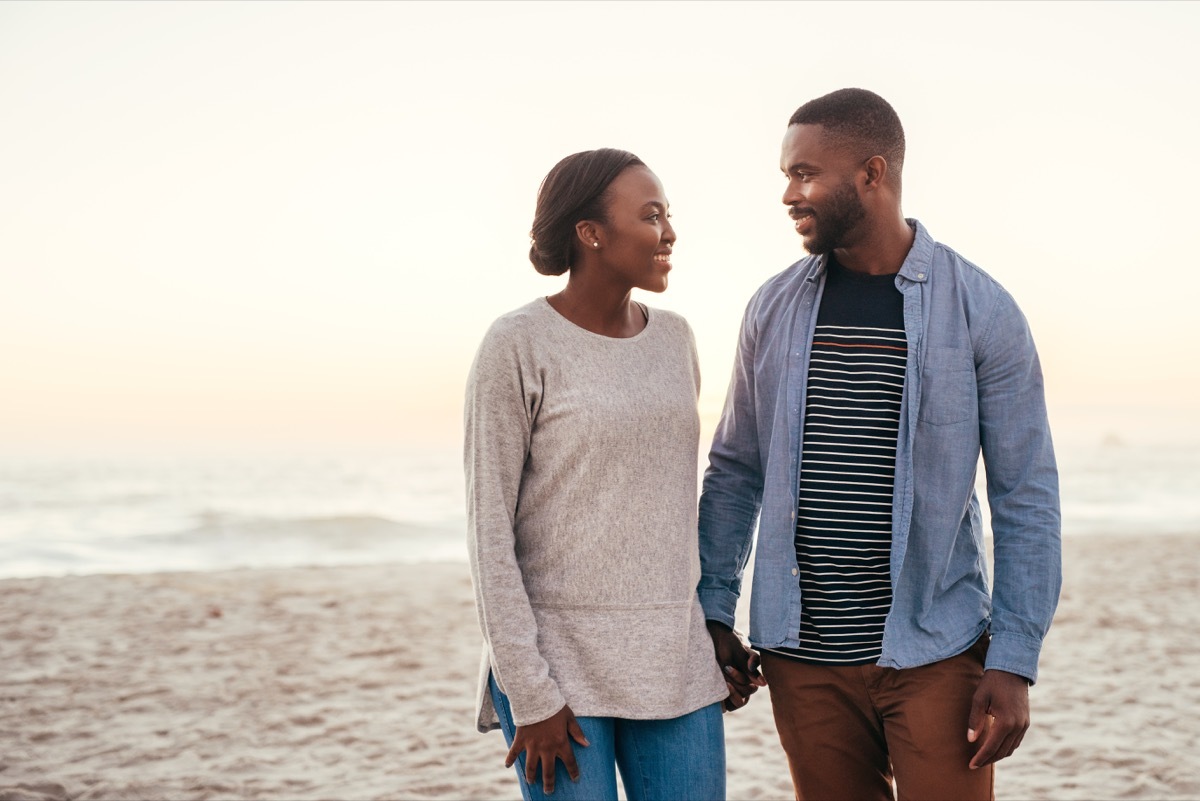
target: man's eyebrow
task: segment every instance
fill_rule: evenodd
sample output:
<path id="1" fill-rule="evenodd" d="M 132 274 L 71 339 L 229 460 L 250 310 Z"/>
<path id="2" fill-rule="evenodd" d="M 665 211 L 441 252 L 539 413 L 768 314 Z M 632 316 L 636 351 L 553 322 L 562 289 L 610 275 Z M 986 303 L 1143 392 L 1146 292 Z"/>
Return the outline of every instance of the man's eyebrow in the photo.
<path id="1" fill-rule="evenodd" d="M 786 174 L 797 171 L 810 172 L 815 171 L 819 168 L 815 165 L 802 161 L 801 162 L 797 162 L 782 170 Z"/>

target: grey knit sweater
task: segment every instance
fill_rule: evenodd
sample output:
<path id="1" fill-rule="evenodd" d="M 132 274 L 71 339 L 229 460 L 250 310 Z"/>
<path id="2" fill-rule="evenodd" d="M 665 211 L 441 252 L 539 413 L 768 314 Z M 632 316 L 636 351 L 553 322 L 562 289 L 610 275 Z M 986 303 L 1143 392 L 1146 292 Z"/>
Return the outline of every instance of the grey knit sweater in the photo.
<path id="1" fill-rule="evenodd" d="M 695 590 L 700 576 L 696 522 L 699 376 L 694 337 L 683 317 L 651 308 L 645 330 L 630 338 L 608 338 L 573 325 L 542 297 L 498 319 L 487 332 L 472 366 L 466 389 L 464 454 L 470 561 L 484 646 L 476 721 L 480 732 L 499 726 L 486 686 L 489 671 L 509 699 L 517 726 L 543 721 L 568 703 L 576 715 L 666 720 L 723 699 L 727 694 Z"/>

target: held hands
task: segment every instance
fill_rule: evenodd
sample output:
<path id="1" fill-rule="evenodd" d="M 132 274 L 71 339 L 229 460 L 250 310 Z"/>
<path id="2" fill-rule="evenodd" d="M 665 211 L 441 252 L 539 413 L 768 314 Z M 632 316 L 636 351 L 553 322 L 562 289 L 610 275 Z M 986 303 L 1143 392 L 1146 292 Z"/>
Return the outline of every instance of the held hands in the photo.
<path id="1" fill-rule="evenodd" d="M 974 695 L 969 715 L 967 739 L 973 743 L 983 734 L 983 740 L 968 767 L 974 770 L 1010 756 L 1019 746 L 1030 723 L 1028 692 L 1028 682 L 1023 676 L 999 670 L 986 670 Z"/>
<path id="2" fill-rule="evenodd" d="M 549 718 L 538 723 L 517 727 L 512 745 L 506 757 L 505 767 L 511 767 L 523 750 L 526 754 L 525 767 L 525 779 L 530 786 L 536 783 L 539 765 L 542 770 L 544 792 L 548 795 L 553 793 L 555 785 L 556 759 L 561 759 L 572 781 L 577 781 L 580 775 L 570 740 L 586 747 L 589 743 L 569 706 L 565 705 L 559 711 Z"/>
<path id="3" fill-rule="evenodd" d="M 723 705 L 726 711 L 733 711 L 747 705 L 750 696 L 760 687 L 766 686 L 766 681 L 758 671 L 759 655 L 748 647 L 735 632 L 723 624 L 709 619 L 707 626 L 714 645 L 717 660 L 725 676 L 729 694 Z"/>

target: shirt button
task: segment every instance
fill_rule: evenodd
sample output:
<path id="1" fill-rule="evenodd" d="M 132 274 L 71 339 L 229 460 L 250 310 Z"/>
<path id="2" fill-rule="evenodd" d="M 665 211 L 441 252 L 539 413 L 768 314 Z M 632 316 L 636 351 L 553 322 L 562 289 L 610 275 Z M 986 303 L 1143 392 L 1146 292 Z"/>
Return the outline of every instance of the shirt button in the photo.
<path id="1" fill-rule="evenodd" d="M 924 279 L 925 277 L 925 273 L 921 272 L 920 271 L 917 275 L 918 279 Z"/>
<path id="2" fill-rule="evenodd" d="M 790 571 L 793 576 L 797 576 L 798 574 L 798 568 L 794 568 Z"/>

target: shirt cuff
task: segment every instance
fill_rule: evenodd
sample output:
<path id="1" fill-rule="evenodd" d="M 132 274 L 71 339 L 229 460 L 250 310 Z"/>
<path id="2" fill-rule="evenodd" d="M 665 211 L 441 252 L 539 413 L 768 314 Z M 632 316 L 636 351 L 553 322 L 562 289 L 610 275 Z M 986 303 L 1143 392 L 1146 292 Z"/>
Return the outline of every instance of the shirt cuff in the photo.
<path id="1" fill-rule="evenodd" d="M 546 677 L 536 688 L 523 688 L 512 693 L 506 693 L 512 714 L 514 725 L 523 726 L 538 723 L 551 717 L 563 708 L 566 702 L 554 681 Z"/>
<path id="2" fill-rule="evenodd" d="M 735 615 L 738 599 L 738 595 L 727 589 L 719 588 L 699 588 L 698 595 L 706 620 L 713 620 L 723 624 L 733 630 L 735 622 Z"/>
<path id="3" fill-rule="evenodd" d="M 1020 635 L 993 632 L 985 661 L 985 670 L 1000 670 L 1024 677 L 1031 685 L 1036 682 L 1038 673 L 1038 661 L 1042 644 L 1040 640 L 1036 640 Z"/>

